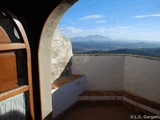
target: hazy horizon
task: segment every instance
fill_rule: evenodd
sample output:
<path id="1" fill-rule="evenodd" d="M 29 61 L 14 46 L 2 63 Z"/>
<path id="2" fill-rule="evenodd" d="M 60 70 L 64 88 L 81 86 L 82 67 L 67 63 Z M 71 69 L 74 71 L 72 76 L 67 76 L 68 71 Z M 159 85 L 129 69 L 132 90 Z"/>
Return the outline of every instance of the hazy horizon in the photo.
<path id="1" fill-rule="evenodd" d="M 150 43 L 151 42 L 160 43 L 160 41 L 152 40 L 139 40 L 129 39 L 131 40 L 125 39 L 116 39 L 106 36 L 98 35 L 94 34 L 96 35 L 89 35 L 83 36 L 73 37 L 69 38 L 71 41 L 75 38 L 81 38 L 90 37 L 99 36 L 108 38 L 108 39 L 102 41 L 108 41 L 109 38 L 110 40 L 113 41 L 126 42 L 149 42 Z M 84 41 L 89 41 L 87 40 L 86 40 Z M 98 39 L 97 40 L 98 42 Z M 82 41 L 83 41 L 83 40 L 82 39 Z"/>

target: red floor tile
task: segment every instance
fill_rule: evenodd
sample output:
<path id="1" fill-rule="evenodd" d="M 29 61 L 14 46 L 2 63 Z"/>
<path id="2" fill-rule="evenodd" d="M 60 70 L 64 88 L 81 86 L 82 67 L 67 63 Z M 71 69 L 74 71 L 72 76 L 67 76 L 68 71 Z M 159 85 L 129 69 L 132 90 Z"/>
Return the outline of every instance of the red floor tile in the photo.
<path id="1" fill-rule="evenodd" d="M 63 116 L 64 117 L 60 119 L 62 120 L 130 120 L 130 115 L 132 115 L 136 114 L 132 112 L 125 108 L 118 106 L 80 106 L 76 108 L 76 109 L 69 113 Z"/>

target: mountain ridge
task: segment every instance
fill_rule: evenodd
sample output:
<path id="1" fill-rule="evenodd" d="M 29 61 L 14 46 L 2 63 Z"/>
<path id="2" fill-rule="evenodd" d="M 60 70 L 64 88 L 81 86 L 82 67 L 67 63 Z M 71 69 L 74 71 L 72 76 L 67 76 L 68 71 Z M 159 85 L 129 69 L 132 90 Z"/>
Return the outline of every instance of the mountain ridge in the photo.
<path id="1" fill-rule="evenodd" d="M 122 41 L 115 40 L 111 38 L 103 36 L 96 35 L 92 35 L 92 36 L 81 37 L 77 37 L 71 40 L 73 52 L 73 54 L 93 54 L 99 53 L 97 54 L 104 53 L 110 53 L 119 54 L 119 52 L 125 54 L 136 54 L 134 53 L 141 55 L 146 55 L 160 57 L 159 55 L 160 53 L 159 51 L 160 47 L 160 42 L 155 42 L 141 41 L 143 40 L 137 41 L 128 41 L 126 40 Z"/>
<path id="2" fill-rule="evenodd" d="M 110 37 L 106 36 L 98 35 L 95 34 L 95 35 L 82 36 L 78 37 L 73 37 L 69 39 L 72 41 L 91 41 L 89 40 L 98 41 L 107 41 L 120 42 L 124 42 L 135 43 L 139 42 L 138 43 L 142 42 L 149 43 L 159 43 L 160 45 L 160 41 L 154 40 L 151 41 L 147 40 L 142 40 L 138 39 L 140 40 L 136 39 L 138 40 L 131 39 L 133 40 L 129 39 L 131 40 L 127 39 L 114 39 Z"/>

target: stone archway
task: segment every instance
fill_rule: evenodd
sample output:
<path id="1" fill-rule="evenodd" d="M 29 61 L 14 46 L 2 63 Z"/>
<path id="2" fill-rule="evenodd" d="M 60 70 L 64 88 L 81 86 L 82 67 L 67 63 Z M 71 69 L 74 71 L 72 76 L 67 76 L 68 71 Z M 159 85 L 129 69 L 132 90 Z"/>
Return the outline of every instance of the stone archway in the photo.
<path id="1" fill-rule="evenodd" d="M 42 30 L 40 39 L 38 55 L 39 65 L 39 71 L 40 89 L 41 109 L 42 119 L 51 119 L 52 106 L 51 89 L 51 46 L 54 33 L 57 26 L 61 18 L 64 14 L 77 0 L 65 0 L 57 6 L 50 14 L 47 19 Z"/>

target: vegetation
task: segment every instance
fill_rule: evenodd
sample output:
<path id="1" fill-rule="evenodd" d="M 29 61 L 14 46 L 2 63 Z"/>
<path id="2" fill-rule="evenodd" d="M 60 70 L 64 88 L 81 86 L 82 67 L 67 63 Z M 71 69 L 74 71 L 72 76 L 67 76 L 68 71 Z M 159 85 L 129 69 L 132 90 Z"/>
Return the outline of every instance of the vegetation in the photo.
<path id="1" fill-rule="evenodd" d="M 73 38 L 71 40 L 73 48 L 73 53 L 76 54 L 126 54 L 139 55 L 143 56 L 158 57 L 160 58 L 160 42 L 155 42 L 137 41 L 131 41 L 117 40 L 113 40 L 110 38 L 102 36 L 98 36 L 94 35 L 96 36 L 79 37 Z"/>
<path id="2" fill-rule="evenodd" d="M 144 48 L 140 49 L 120 49 L 108 51 L 96 50 L 90 51 L 79 53 L 77 54 L 109 54 L 107 53 L 116 54 L 129 54 L 138 55 L 147 56 L 156 57 L 160 57 L 160 48 Z"/>

